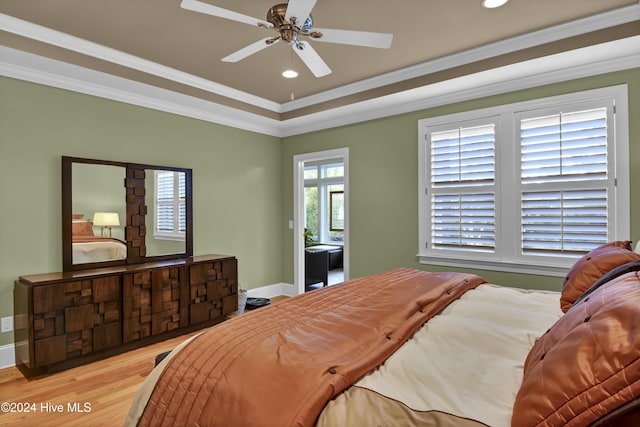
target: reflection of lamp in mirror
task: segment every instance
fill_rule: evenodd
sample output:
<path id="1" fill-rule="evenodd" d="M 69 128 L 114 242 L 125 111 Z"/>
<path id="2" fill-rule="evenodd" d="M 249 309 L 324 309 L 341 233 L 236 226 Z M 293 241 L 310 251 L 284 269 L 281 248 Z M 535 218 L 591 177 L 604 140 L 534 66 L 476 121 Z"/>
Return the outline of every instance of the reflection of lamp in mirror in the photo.
<path id="1" fill-rule="evenodd" d="M 93 226 L 101 226 L 101 237 L 112 237 L 111 226 L 120 226 L 118 213 L 110 212 L 95 212 L 93 220 Z M 109 229 L 108 230 L 108 236 L 105 236 L 105 228 Z"/>

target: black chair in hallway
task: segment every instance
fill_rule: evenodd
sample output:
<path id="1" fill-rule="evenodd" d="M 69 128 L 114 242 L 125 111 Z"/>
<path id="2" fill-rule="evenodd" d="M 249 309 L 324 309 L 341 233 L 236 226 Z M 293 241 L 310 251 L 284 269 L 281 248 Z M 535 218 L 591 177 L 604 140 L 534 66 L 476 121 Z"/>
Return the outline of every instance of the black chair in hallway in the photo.
<path id="1" fill-rule="evenodd" d="M 325 288 L 328 284 L 329 258 L 329 252 L 325 249 L 314 249 L 313 247 L 305 248 L 305 286 L 307 286 L 322 282 Z"/>

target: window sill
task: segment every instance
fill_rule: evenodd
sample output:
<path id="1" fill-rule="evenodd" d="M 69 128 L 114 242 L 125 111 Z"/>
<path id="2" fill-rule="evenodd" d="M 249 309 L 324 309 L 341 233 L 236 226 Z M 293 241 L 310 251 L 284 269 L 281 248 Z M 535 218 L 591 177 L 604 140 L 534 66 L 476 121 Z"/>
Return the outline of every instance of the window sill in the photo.
<path id="1" fill-rule="evenodd" d="M 493 271 L 497 271 L 513 273 L 539 275 L 545 276 L 562 277 L 566 276 L 570 266 L 547 266 L 510 262 L 501 262 L 453 258 L 437 257 L 418 254 L 417 256 L 420 263 L 423 264 L 462 268 L 476 269 Z"/>
<path id="2" fill-rule="evenodd" d="M 154 233 L 153 238 L 157 240 L 178 241 L 185 241 L 185 236 L 183 235 L 179 235 L 159 234 L 155 234 Z"/>

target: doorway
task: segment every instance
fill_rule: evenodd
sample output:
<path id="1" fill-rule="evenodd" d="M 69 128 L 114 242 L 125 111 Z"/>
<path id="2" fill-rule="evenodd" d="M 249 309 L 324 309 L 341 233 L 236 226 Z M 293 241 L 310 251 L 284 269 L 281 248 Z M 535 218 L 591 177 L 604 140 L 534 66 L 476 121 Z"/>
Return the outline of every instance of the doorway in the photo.
<path id="1" fill-rule="evenodd" d="M 293 164 L 294 207 L 293 226 L 294 232 L 294 283 L 298 294 L 305 292 L 308 283 L 319 279 L 319 285 L 339 283 L 349 278 L 349 175 L 348 148 L 295 155 Z M 308 265 L 310 254 L 327 251 L 318 255 L 326 257 L 322 261 L 322 269 L 327 261 L 326 278 L 314 279 L 316 273 L 314 265 L 319 265 L 313 261 L 310 268 L 305 268 L 305 259 Z"/>

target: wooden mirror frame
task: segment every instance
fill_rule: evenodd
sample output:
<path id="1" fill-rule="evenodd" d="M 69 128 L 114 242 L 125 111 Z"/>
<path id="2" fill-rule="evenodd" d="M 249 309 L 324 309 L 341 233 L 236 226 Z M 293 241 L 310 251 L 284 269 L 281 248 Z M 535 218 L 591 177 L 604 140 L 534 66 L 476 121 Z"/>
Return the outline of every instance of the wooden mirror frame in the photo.
<path id="1" fill-rule="evenodd" d="M 100 160 L 62 156 L 62 237 L 63 271 L 69 271 L 129 264 L 185 258 L 193 256 L 193 213 L 192 190 L 192 170 L 183 168 Z M 73 263 L 72 229 L 73 201 L 72 190 L 73 186 L 72 167 L 74 163 L 92 164 L 124 167 L 126 176 L 124 181 L 126 210 L 125 237 L 127 245 L 127 258 L 120 260 L 77 264 Z M 165 170 L 185 173 L 186 217 L 185 252 L 154 256 L 146 256 L 145 238 L 146 234 L 145 218 L 146 214 L 145 195 L 145 170 Z"/>

